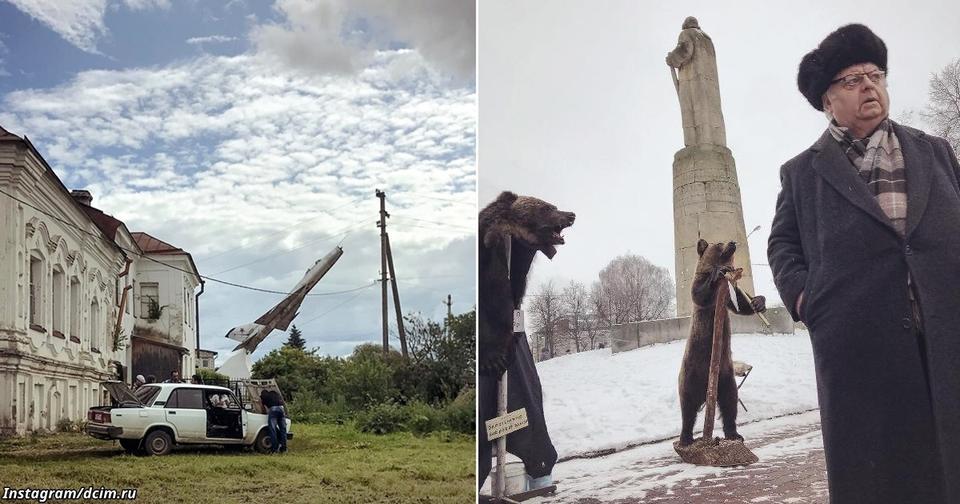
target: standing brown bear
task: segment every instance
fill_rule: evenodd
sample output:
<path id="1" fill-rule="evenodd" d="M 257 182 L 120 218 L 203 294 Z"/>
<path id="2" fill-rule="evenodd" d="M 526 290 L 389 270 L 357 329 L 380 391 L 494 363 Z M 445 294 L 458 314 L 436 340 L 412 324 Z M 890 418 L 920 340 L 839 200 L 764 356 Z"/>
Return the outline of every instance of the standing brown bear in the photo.
<path id="1" fill-rule="evenodd" d="M 691 329 L 679 374 L 679 391 L 682 419 L 680 446 L 686 446 L 693 442 L 693 430 L 699 408 L 705 403 L 714 330 L 715 296 L 721 279 L 726 273 L 734 271 L 733 258 L 736 247 L 735 242 L 710 244 L 701 238 L 697 245 L 699 259 L 692 287 L 692 299 L 695 307 L 691 322 Z M 721 355 L 718 386 L 718 407 L 722 418 L 724 437 L 728 439 L 744 439 L 738 434 L 736 425 L 738 393 L 734 375 L 730 344 L 731 336 L 730 321 L 727 317 L 722 333 Z M 738 311 L 731 300 L 726 307 L 735 314 L 744 315 L 765 311 L 765 297 L 756 295 L 751 302 L 738 289 L 737 296 Z"/>

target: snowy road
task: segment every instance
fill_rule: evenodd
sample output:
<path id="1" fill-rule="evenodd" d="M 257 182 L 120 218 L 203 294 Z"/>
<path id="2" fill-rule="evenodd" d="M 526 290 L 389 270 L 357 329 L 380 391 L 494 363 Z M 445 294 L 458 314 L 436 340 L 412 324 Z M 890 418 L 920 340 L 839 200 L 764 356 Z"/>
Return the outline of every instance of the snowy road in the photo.
<path id="1" fill-rule="evenodd" d="M 748 445 L 758 456 L 761 461 L 748 467 L 732 468 L 699 467 L 682 463 L 672 449 L 672 440 L 638 447 L 599 458 L 569 460 L 555 466 L 553 475 L 559 491 L 555 496 L 527 501 L 538 504 L 661 503 L 780 503 L 807 504 L 827 502 L 826 476 L 818 410 L 807 413 L 760 421 L 740 427 Z"/>

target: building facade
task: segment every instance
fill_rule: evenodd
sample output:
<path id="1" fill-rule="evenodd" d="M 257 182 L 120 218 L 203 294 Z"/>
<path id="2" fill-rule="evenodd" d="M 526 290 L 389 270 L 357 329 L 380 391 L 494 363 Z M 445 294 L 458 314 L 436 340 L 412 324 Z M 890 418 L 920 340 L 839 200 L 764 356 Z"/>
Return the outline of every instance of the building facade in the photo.
<path id="1" fill-rule="evenodd" d="M 137 371 L 129 366 L 136 348 L 137 323 L 137 297 L 143 298 L 137 283 L 162 283 L 162 275 L 151 265 L 139 271 L 148 261 L 136 240 L 123 223 L 93 207 L 91 195 L 85 190 L 70 192 L 26 137 L 15 136 L 0 127 L 0 324 L 0 435 L 57 429 L 62 420 L 84 420 L 87 409 L 110 401 L 100 382 L 111 380 L 130 381 Z M 188 377 L 193 371 L 196 340 L 195 321 L 186 329 L 176 324 L 168 340 L 182 346 L 181 370 Z M 183 274 L 197 280 L 178 283 L 176 289 L 187 289 L 200 283 L 195 267 Z M 167 313 L 183 312 L 185 303 L 173 301 Z"/>
<path id="2" fill-rule="evenodd" d="M 149 380 L 151 376 L 159 382 L 169 379 L 172 371 L 177 370 L 184 379 L 189 379 L 196 372 L 198 343 L 197 314 L 198 295 L 203 292 L 201 279 L 190 254 L 183 250 L 143 232 L 134 232 L 133 237 L 144 256 L 138 260 L 134 302 L 135 311 L 129 358 L 131 375 L 141 374 Z"/>

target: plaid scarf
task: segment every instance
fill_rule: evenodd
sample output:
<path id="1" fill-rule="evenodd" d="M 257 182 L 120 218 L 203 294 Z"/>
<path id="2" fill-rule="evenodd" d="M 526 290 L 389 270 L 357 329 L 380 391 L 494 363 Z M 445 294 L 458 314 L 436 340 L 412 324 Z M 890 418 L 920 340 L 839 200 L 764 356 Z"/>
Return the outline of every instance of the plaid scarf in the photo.
<path id="1" fill-rule="evenodd" d="M 845 154 L 867 184 L 883 211 L 901 236 L 905 236 L 907 201 L 905 166 L 899 142 L 894 132 L 892 122 L 886 118 L 869 137 L 861 139 L 854 138 L 847 128 L 838 125 L 835 120 L 831 120 L 828 129 L 833 137 L 838 141 Z"/>

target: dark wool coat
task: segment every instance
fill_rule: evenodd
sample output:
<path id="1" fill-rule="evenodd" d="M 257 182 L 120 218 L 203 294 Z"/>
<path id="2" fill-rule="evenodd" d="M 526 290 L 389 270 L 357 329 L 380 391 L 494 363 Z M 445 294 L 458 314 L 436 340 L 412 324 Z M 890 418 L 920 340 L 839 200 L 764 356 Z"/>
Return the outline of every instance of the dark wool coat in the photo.
<path id="1" fill-rule="evenodd" d="M 796 320 L 803 320 L 809 329 L 814 356 L 831 503 L 960 503 L 960 183 L 960 165 L 946 141 L 907 127 L 894 124 L 905 161 L 908 200 L 906 238 L 899 237 L 863 181 L 827 131 L 817 143 L 781 167 L 781 188 L 768 245 L 769 261 L 780 296 Z M 918 295 L 924 331 L 920 336 L 913 320 L 907 285 L 908 272 Z M 804 295 L 800 314 L 794 308 L 801 291 Z"/>

